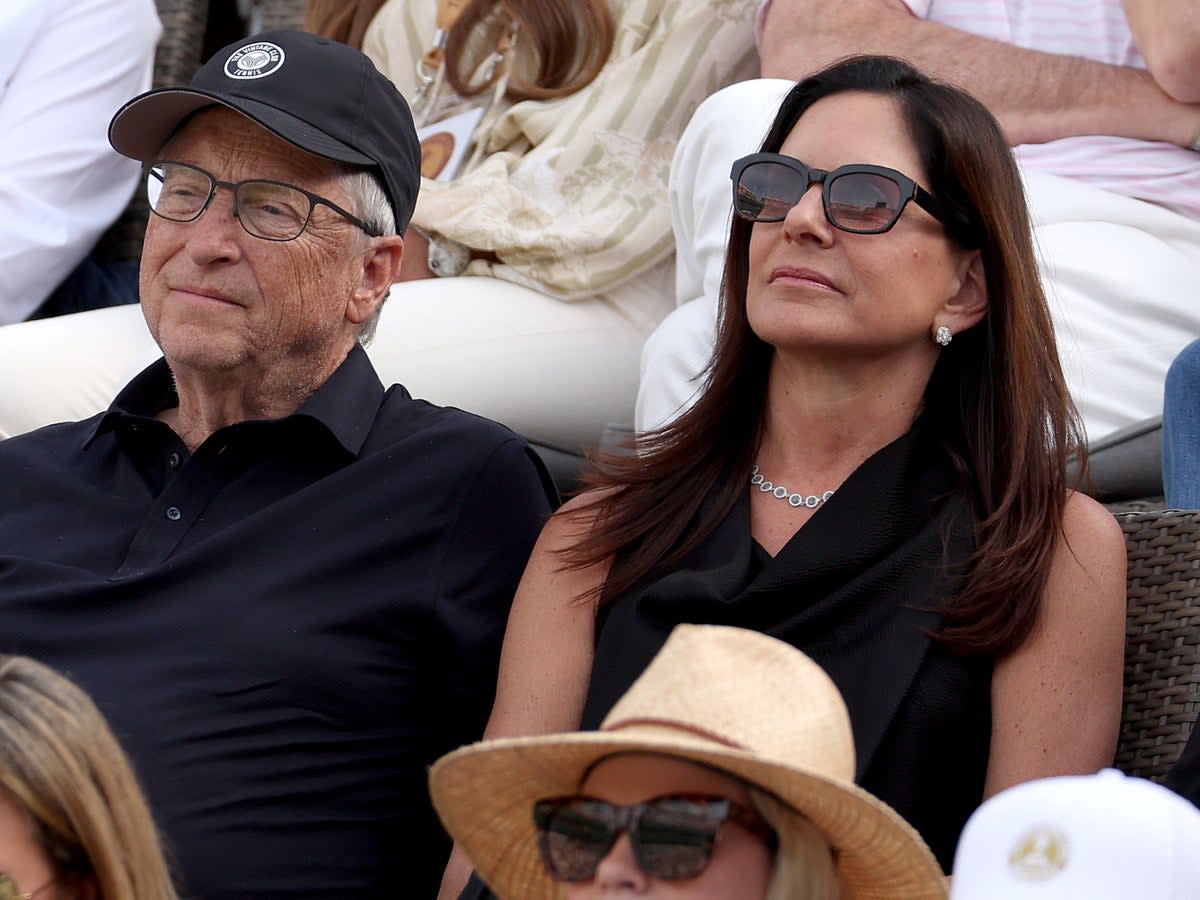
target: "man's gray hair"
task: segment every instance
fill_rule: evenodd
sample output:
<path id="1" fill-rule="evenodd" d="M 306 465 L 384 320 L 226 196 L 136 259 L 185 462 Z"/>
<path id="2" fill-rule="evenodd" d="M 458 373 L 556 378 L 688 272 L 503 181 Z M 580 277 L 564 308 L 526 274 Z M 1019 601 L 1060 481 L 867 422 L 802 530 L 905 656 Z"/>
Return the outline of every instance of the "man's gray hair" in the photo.
<path id="1" fill-rule="evenodd" d="M 395 215 L 389 198 L 377 173 L 366 169 L 353 169 L 344 176 L 343 187 L 350 201 L 350 208 L 374 231 L 383 235 L 396 235 Z M 367 346 L 374 337 L 383 305 L 381 301 L 380 307 L 363 325 L 356 338 L 363 347 Z"/>

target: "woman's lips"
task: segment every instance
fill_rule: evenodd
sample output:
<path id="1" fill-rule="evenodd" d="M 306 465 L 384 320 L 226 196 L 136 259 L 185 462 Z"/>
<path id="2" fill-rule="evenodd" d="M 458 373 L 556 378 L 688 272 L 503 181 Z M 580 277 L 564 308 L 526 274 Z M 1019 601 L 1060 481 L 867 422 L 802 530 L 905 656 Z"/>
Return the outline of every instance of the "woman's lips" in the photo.
<path id="1" fill-rule="evenodd" d="M 780 280 L 801 281 L 817 285 L 830 290 L 838 290 L 828 277 L 812 269 L 788 266 L 781 266 L 774 269 L 770 275 L 769 284 Z"/>

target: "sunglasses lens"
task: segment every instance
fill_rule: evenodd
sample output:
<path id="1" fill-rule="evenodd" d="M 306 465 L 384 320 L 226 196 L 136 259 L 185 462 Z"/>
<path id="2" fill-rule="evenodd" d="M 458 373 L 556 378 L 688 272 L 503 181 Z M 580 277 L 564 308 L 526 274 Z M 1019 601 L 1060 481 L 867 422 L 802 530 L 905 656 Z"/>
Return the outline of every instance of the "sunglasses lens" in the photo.
<path id="1" fill-rule="evenodd" d="M 562 881 L 587 881 L 594 877 L 597 865 L 615 842 L 615 829 L 611 806 L 607 803 L 582 800 L 575 800 L 564 803 L 547 802 L 535 804 L 534 817 L 538 829 L 539 847 L 543 861 L 551 878 Z"/>
<path id="2" fill-rule="evenodd" d="M 806 179 L 799 173 L 789 167 L 776 162 L 764 161 L 749 165 L 742 171 L 735 190 L 735 210 L 741 217 L 754 221 L 774 222 L 783 220 L 791 208 L 797 203 L 807 187 Z"/>
<path id="3" fill-rule="evenodd" d="M 729 804 L 725 801 L 693 802 L 675 799 L 664 799 L 648 804 L 638 822 L 634 850 L 642 867 L 649 875 L 666 880 L 694 878 L 702 872 L 711 858 L 716 834 L 727 812 Z"/>
<path id="4" fill-rule="evenodd" d="M 873 232 L 885 230 L 896 217 L 901 205 L 900 185 L 883 175 L 872 173 L 857 172 L 838 176 L 827 184 L 829 214 L 836 227 L 855 232 Z"/>
<path id="5" fill-rule="evenodd" d="M 664 880 L 688 879 L 700 875 L 711 858 L 717 832 L 730 813 L 731 803 L 723 798 L 698 798 L 670 796 L 629 807 L 617 807 L 603 801 L 574 797 L 546 800 L 534 804 L 534 817 L 541 855 L 549 875 L 555 880 L 573 882 L 589 881 L 595 877 L 598 865 L 612 849 L 620 832 L 627 828 L 637 862 L 647 875 Z"/>

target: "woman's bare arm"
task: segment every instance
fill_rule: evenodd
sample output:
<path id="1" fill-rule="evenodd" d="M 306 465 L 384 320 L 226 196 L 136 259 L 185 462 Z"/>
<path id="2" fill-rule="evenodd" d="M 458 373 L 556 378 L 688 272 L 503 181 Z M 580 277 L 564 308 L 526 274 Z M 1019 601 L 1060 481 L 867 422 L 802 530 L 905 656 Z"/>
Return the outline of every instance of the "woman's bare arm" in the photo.
<path id="1" fill-rule="evenodd" d="M 1081 494 L 1073 494 L 1067 502 L 1063 525 L 1035 627 L 1022 646 L 996 663 L 992 686 L 993 726 L 985 793 L 987 797 L 1017 783 L 1050 775 L 1094 772 L 1113 763 L 1121 713 L 1126 610 L 1126 545 L 1118 523 L 1099 503 Z"/>
<path id="2" fill-rule="evenodd" d="M 485 732 L 485 738 L 511 737 L 577 730 L 580 724 L 592 666 L 595 625 L 595 604 L 579 599 L 603 583 L 609 565 L 603 564 L 580 570 L 564 570 L 560 550 L 574 545 L 593 523 L 589 506 L 596 495 L 584 495 L 566 504 L 548 520 L 534 548 L 514 598 L 503 643 L 496 697 Z M 451 855 L 437 900 L 455 900 L 466 884 L 473 866 L 456 845 Z"/>

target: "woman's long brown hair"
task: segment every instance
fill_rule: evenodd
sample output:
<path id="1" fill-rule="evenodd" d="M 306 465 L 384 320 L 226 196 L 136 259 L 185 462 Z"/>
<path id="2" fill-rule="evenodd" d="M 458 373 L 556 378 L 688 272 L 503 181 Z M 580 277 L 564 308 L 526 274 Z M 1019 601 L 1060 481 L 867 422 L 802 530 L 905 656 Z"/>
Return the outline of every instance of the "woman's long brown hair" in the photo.
<path id="1" fill-rule="evenodd" d="M 470 0 L 448 33 L 445 51 L 446 78 L 455 92 L 464 97 L 479 95 L 494 84 L 497 74 L 485 80 L 471 81 L 486 57 L 494 51 L 502 34 L 513 22 L 519 27 L 518 48 L 520 63 L 515 66 L 505 91 L 510 99 L 549 99 L 570 95 L 592 82 L 607 60 L 613 46 L 615 27 L 607 0 Z M 367 26 L 386 0 L 309 0 L 305 13 L 304 30 L 329 37 L 360 49 Z"/>
<path id="2" fill-rule="evenodd" d="M 936 430 L 973 498 L 977 517 L 976 546 L 960 593 L 950 603 L 936 638 L 962 653 L 1002 653 L 1020 645 L 1032 627 L 1061 528 L 1068 487 L 1068 461 L 1075 457 L 1087 471 L 1080 426 L 1062 375 L 1049 312 L 1038 275 L 1022 181 L 998 123 L 982 104 L 961 90 L 929 79 L 904 61 L 886 57 L 856 57 L 839 62 L 796 85 L 785 99 L 761 149 L 777 152 L 799 117 L 818 99 L 846 91 L 864 91 L 894 98 L 907 124 L 933 193 L 957 212 L 948 230 L 951 240 L 981 253 L 986 274 L 989 308 L 981 323 L 961 333 L 941 353 L 924 395 L 924 419 Z M 667 570 L 714 531 L 741 495 L 762 437 L 767 376 L 773 349 L 750 330 L 745 307 L 751 222 L 734 217 L 728 245 L 716 344 L 703 391 L 694 406 L 671 424 L 635 439 L 635 455 L 597 454 L 587 482 L 604 490 L 579 512 L 595 519 L 586 537 L 563 554 L 565 565 L 582 567 L 613 557 L 612 569 L 594 599 L 603 604 L 618 598 L 642 579 Z"/>

